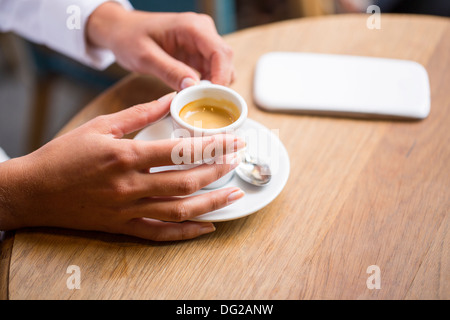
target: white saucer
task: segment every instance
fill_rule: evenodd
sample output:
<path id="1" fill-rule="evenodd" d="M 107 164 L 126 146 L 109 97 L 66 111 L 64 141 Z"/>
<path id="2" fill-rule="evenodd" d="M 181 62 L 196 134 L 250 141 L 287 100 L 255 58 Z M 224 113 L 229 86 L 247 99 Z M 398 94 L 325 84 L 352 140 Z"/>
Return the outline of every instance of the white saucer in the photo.
<path id="1" fill-rule="evenodd" d="M 273 174 L 271 182 L 266 186 L 262 187 L 257 187 L 249 184 L 243 181 L 235 174 L 233 177 L 223 188 L 236 186 L 242 189 L 246 195 L 238 201 L 224 208 L 204 214 L 192 220 L 214 222 L 227 221 L 241 218 L 256 212 L 271 203 L 281 192 L 288 180 L 290 169 L 290 163 L 288 154 L 284 146 L 275 133 L 264 126 L 253 120 L 247 119 L 241 128 L 238 134 L 246 140 L 248 146 L 247 152 L 265 161 L 270 165 Z M 149 141 L 163 139 L 170 139 L 173 130 L 172 121 L 170 116 L 144 129 L 135 137 L 135 140 L 144 140 Z M 203 189 L 193 194 L 196 195 L 212 191 Z"/>

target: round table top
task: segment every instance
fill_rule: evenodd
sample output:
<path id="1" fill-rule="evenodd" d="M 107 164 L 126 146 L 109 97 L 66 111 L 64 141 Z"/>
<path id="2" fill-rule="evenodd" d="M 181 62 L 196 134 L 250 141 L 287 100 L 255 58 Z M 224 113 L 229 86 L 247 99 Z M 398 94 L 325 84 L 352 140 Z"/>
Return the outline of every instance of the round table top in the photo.
<path id="1" fill-rule="evenodd" d="M 3 296 L 12 299 L 433 299 L 449 299 L 449 253 L 450 165 L 449 131 L 450 109 L 450 19 L 434 17 L 384 14 L 381 19 L 381 30 L 369 30 L 366 25 L 367 15 L 344 15 L 293 20 L 244 30 L 224 37 L 234 50 L 238 78 L 232 86 L 249 103 L 249 117 L 272 129 L 279 129 L 279 135 L 289 154 L 291 163 L 290 177 L 283 191 L 273 202 L 256 213 L 238 220 L 216 223 L 216 232 L 190 241 L 159 243 L 119 235 L 52 228 L 21 229 L 4 242 L 1 264 L 9 261 L 9 273 L 1 277 Z M 368 120 L 265 112 L 254 106 L 252 94 L 253 71 L 259 57 L 269 51 L 290 51 L 344 54 L 414 60 L 425 66 L 430 78 L 432 106 L 429 117 L 422 121 Z M 62 133 L 100 114 L 114 112 L 134 104 L 154 99 L 171 90 L 153 78 L 130 75 L 96 99 L 71 120 Z M 71 266 L 79 266 L 81 289 L 72 289 L 67 286 Z M 381 277 L 381 289 L 370 287 L 373 276 Z"/>

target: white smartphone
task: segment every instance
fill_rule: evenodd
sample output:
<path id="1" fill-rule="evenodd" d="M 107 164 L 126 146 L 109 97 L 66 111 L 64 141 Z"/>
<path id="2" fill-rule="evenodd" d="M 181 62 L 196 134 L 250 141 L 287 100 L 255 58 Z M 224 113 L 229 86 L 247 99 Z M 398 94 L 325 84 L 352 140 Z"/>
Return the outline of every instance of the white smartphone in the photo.
<path id="1" fill-rule="evenodd" d="M 258 106 L 268 111 L 299 112 L 303 113 L 378 118 L 391 118 L 423 119 L 427 117 L 430 111 L 430 88 L 428 75 L 426 69 L 417 62 L 402 60 L 380 58 L 295 52 L 273 52 L 263 55 L 258 61 L 254 76 L 254 100 Z"/>

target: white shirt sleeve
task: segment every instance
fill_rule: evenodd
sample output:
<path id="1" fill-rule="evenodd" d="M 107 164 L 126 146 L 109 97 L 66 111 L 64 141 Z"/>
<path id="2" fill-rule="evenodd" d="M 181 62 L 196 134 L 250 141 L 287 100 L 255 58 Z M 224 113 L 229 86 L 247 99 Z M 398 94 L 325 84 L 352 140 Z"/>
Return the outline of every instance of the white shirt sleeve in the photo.
<path id="1" fill-rule="evenodd" d="M 82 63 L 97 69 L 104 69 L 114 62 L 115 58 L 112 52 L 106 49 L 94 48 L 87 45 L 85 35 L 85 29 L 86 23 L 91 13 L 106 0 L 0 0 L 0 31 L 12 31 L 28 39 L 33 42 L 45 45 Z M 126 0 L 112 0 L 121 4 L 128 10 L 133 10 L 132 5 Z"/>
<path id="2" fill-rule="evenodd" d="M 4 152 L 2 148 L 0 148 L 0 163 L 5 161 L 9 160 L 9 158 L 5 152 Z"/>
<path id="3" fill-rule="evenodd" d="M 93 11 L 107 0 L 0 0 L 0 32 L 12 31 L 34 42 L 45 45 L 82 63 L 98 69 L 104 69 L 114 62 L 115 58 L 112 52 L 106 49 L 94 48 L 87 45 L 85 35 L 85 28 L 87 20 Z M 111 0 L 122 4 L 128 11 L 133 9 L 132 5 L 126 0 Z M 9 158 L 4 151 L 0 147 L 0 163 L 9 160 Z"/>

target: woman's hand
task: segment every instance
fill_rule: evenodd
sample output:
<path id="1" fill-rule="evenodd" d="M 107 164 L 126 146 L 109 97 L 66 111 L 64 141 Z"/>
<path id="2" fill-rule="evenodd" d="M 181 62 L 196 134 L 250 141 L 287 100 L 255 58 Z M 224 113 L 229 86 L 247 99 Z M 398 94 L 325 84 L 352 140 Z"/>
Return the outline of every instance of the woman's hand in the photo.
<path id="1" fill-rule="evenodd" d="M 227 161 L 223 164 L 205 164 L 189 170 L 154 173 L 149 173 L 149 168 L 172 164 L 172 148 L 180 143 L 201 144 L 202 150 L 212 143 L 229 158 L 234 156 L 236 151 L 244 147 L 244 142 L 233 135 L 220 135 L 212 137 L 174 140 L 144 141 L 121 139 L 124 135 L 140 129 L 166 115 L 173 95 L 167 95 L 157 101 L 132 107 L 117 113 L 96 118 L 80 127 L 50 142 L 35 152 L 21 158 L 12 159 L 0 165 L 0 231 L 31 226 L 53 226 L 86 230 L 94 230 L 131 235 L 152 240 L 174 240 L 189 239 L 215 230 L 212 223 L 182 222 L 202 214 L 228 205 L 245 195 L 239 188 L 226 188 L 195 196 L 183 197 L 191 194 L 226 174 L 236 166 L 237 161 Z"/>
<path id="2" fill-rule="evenodd" d="M 213 21 L 208 15 L 192 13 L 153 13 L 138 11 L 127 11 L 120 4 L 109 2 L 100 6 L 92 13 L 87 24 L 87 39 L 92 45 L 110 49 L 115 55 L 118 63 L 128 70 L 145 74 L 154 74 L 176 90 L 183 89 L 196 83 L 202 78 L 221 85 L 230 85 L 234 79 L 234 69 L 232 63 L 232 51 L 217 32 Z"/>

